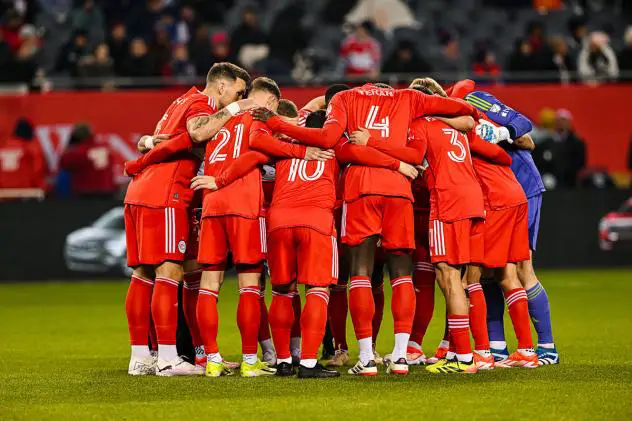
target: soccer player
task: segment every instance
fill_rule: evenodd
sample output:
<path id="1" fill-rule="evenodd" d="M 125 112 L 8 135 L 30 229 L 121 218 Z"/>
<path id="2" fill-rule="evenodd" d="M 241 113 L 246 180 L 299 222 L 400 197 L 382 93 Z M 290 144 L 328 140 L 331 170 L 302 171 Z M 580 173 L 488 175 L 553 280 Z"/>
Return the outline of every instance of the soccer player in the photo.
<path id="1" fill-rule="evenodd" d="M 150 152 L 126 167 L 127 174 L 134 176 L 129 186 L 125 199 L 125 217 L 128 263 L 134 270 L 126 300 L 126 307 L 132 350 L 128 373 L 134 375 L 156 374 L 160 376 L 195 375 L 204 373 L 201 369 L 185 361 L 177 354 L 176 345 L 177 311 L 177 290 L 183 276 L 182 262 L 186 252 L 189 229 L 189 219 L 188 210 L 193 194 L 188 184 L 199 166 L 199 161 L 190 151 L 193 143 L 207 140 L 221 129 L 233 114 L 252 105 L 251 101 L 238 101 L 246 88 L 250 76 L 243 69 L 229 63 L 217 63 L 208 71 L 206 88 L 202 91 L 192 88 L 172 103 L 156 126 L 154 136 L 143 137 L 143 147 L 152 148 L 151 143 L 161 135 L 176 134 L 174 138 L 164 142 L 157 149 L 169 148 L 176 144 L 186 144 L 180 154 L 165 163 Z M 156 329 L 158 348 L 157 362 L 152 359 L 147 346 L 150 318 L 150 313 Z"/>
<path id="2" fill-rule="evenodd" d="M 374 314 L 374 304 L 370 280 L 373 268 L 375 248 L 378 238 L 382 236 L 382 243 L 387 252 L 393 295 L 392 309 L 395 321 L 396 342 L 387 371 L 404 374 L 408 372 L 406 360 L 406 350 L 414 315 L 414 291 L 410 275 L 411 265 L 410 251 L 414 248 L 412 197 L 410 183 L 396 171 L 353 164 L 345 172 L 343 232 L 343 242 L 350 246 L 351 270 L 349 305 L 356 334 L 360 347 L 360 357 L 358 363 L 348 372 L 359 375 L 376 375 L 377 371 L 372 348 L 372 321 Z M 322 129 L 301 128 L 284 122 L 269 111 L 255 111 L 255 117 L 267 122 L 272 129 L 302 141 L 321 141 L 329 147 L 335 145 L 345 131 L 352 132 L 364 126 L 379 142 L 392 143 L 396 146 L 405 147 L 407 140 L 408 126 L 413 119 L 427 114 L 468 115 L 473 113 L 473 108 L 465 103 L 423 94 L 412 90 L 398 90 L 367 85 L 335 94 L 328 108 L 327 121 Z"/>

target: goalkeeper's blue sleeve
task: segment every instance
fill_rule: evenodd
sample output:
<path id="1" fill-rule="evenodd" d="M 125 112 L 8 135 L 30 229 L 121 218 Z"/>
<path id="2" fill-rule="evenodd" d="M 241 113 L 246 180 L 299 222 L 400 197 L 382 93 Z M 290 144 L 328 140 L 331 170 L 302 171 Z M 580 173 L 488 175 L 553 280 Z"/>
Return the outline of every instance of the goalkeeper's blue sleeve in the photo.
<path id="1" fill-rule="evenodd" d="M 492 121 L 508 129 L 512 139 L 516 139 L 530 132 L 533 128 L 533 124 L 527 117 L 508 106 L 504 104 L 491 94 L 480 91 L 475 91 L 465 96 L 466 101 L 481 111 Z"/>

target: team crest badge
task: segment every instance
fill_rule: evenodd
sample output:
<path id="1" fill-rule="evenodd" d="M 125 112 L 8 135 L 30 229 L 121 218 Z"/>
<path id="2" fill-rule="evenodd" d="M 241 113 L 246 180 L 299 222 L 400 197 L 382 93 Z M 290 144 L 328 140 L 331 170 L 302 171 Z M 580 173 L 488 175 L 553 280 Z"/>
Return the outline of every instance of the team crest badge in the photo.
<path id="1" fill-rule="evenodd" d="M 180 240 L 178 244 L 178 249 L 180 253 L 185 253 L 186 249 L 186 242 L 184 240 Z"/>

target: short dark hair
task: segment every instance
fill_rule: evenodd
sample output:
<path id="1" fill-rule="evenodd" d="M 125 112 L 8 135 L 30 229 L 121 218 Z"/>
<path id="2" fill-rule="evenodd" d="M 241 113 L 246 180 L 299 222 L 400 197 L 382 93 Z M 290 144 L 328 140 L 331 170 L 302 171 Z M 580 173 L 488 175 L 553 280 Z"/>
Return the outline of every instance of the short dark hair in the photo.
<path id="1" fill-rule="evenodd" d="M 325 94 L 325 102 L 326 108 L 329 104 L 329 103 L 333 97 L 336 93 L 351 89 L 348 85 L 344 84 L 334 84 L 330 86 L 329 86 Z"/>
<path id="2" fill-rule="evenodd" d="M 277 99 L 281 99 L 281 92 L 276 82 L 268 77 L 256 77 L 252 82 L 250 89 L 250 91 L 260 90 L 265 91 L 274 95 Z"/>
<path id="3" fill-rule="evenodd" d="M 215 63 L 210 69 L 207 75 L 207 83 L 215 81 L 221 78 L 225 78 L 229 79 L 233 81 L 240 79 L 244 80 L 247 86 L 250 82 L 250 76 L 247 71 L 234 64 L 227 62 L 221 62 L 219 63 Z"/>
<path id="4" fill-rule="evenodd" d="M 306 119 L 306 127 L 311 128 L 322 128 L 326 120 L 326 111 L 321 109 L 313 112 L 308 115 Z"/>
<path id="5" fill-rule="evenodd" d="M 277 113 L 282 116 L 290 118 L 294 118 L 298 117 L 298 109 L 295 103 L 290 100 L 286 99 L 280 99 L 278 106 Z"/>
<path id="6" fill-rule="evenodd" d="M 373 85 L 379 88 L 390 89 L 393 87 L 385 83 L 377 82 L 378 83 L 374 83 Z"/>

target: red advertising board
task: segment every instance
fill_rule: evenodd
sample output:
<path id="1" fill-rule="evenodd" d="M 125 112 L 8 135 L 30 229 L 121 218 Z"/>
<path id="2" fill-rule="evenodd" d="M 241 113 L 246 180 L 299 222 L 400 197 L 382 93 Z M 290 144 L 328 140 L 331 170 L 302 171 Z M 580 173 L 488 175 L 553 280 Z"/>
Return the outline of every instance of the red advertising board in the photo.
<path id="1" fill-rule="evenodd" d="M 0 142 L 8 136 L 16 119 L 21 116 L 26 116 L 32 120 L 52 174 L 56 171 L 59 155 L 65 145 L 71 126 L 77 122 L 89 122 L 101 140 L 109 144 L 121 160 L 129 159 L 135 156 L 135 142 L 140 134 L 152 132 L 155 124 L 171 101 L 186 89 L 177 90 L 100 92 L 58 92 L 20 96 L 0 96 Z M 592 167 L 602 167 L 612 171 L 626 171 L 628 150 L 632 130 L 632 119 L 628 115 L 628 102 L 632 96 L 632 85 L 613 85 L 597 87 L 546 85 L 512 85 L 508 86 L 493 86 L 484 88 L 535 120 L 543 107 L 569 109 L 573 115 L 576 131 L 587 143 L 588 165 Z M 295 101 L 299 107 L 312 98 L 323 93 L 323 87 L 293 88 L 282 89 L 284 96 Z"/>

